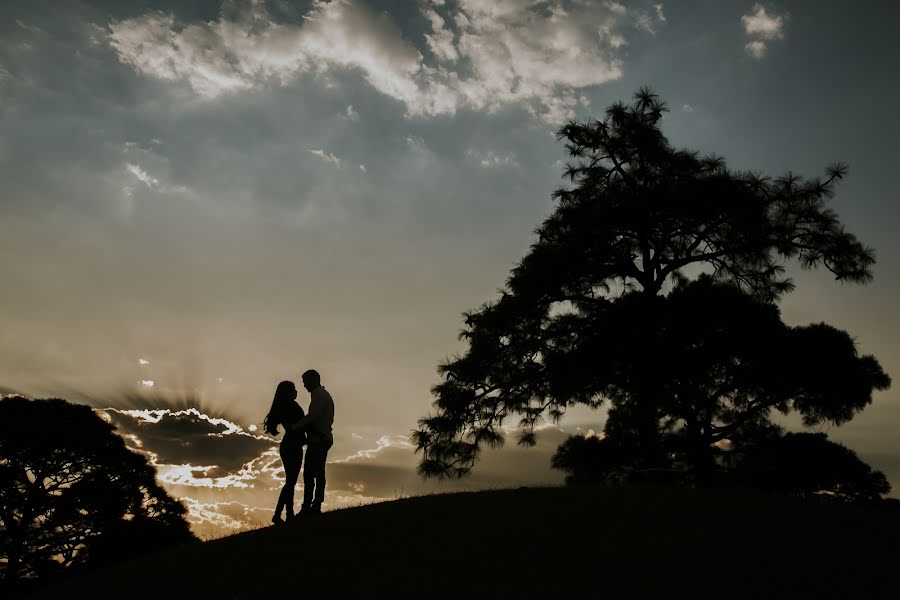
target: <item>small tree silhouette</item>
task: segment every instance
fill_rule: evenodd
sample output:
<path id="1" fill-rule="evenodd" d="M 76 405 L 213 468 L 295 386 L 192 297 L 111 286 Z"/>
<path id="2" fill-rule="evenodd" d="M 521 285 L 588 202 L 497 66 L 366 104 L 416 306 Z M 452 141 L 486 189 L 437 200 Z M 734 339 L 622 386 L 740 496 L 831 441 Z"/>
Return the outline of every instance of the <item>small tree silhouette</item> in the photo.
<path id="1" fill-rule="evenodd" d="M 195 539 L 186 522 L 184 505 L 169 496 L 156 482 L 154 469 L 145 458 L 127 449 L 122 438 L 114 433 L 114 427 L 98 416 L 90 407 L 72 404 L 60 399 L 29 400 L 21 397 L 8 397 L 0 400 L 0 519 L 2 526 L 0 549 L 4 580 L 11 581 L 26 577 L 41 577 L 86 564 L 95 564 L 169 544 L 189 542 Z"/>
<path id="2" fill-rule="evenodd" d="M 869 282 L 874 253 L 846 231 L 827 204 L 847 166 L 834 164 L 823 179 L 805 180 L 791 173 L 774 180 L 758 174 L 729 171 L 722 158 L 672 148 L 659 127 L 666 108 L 650 90 L 642 89 L 631 105 L 614 104 L 601 122 L 569 123 L 558 131 L 572 160 L 564 173 L 573 185 L 555 192 L 556 208 L 537 230 L 537 241 L 512 272 L 499 299 L 467 314 L 461 337 L 469 343 L 468 351 L 438 366 L 442 381 L 433 389 L 435 413 L 422 419 L 412 437 L 423 457 L 418 470 L 424 476 L 462 476 L 472 468 L 483 445 L 496 446 L 504 442 L 500 427 L 507 418 L 517 418 L 521 444 L 533 445 L 535 425 L 546 416 L 555 421 L 574 403 L 595 407 L 609 401 L 611 414 L 622 416 L 620 435 L 631 435 L 641 461 L 651 466 L 665 460 L 660 414 L 672 397 L 659 373 L 668 358 L 659 348 L 661 297 L 677 282 L 700 270 L 770 303 L 794 286 L 783 274 L 788 261 L 797 260 L 803 268 L 826 267 L 839 281 Z M 611 303 L 629 297 L 627 323 L 607 331 Z M 581 355 L 586 360 L 569 365 L 552 357 Z M 626 351 L 603 349 L 624 344 Z"/>

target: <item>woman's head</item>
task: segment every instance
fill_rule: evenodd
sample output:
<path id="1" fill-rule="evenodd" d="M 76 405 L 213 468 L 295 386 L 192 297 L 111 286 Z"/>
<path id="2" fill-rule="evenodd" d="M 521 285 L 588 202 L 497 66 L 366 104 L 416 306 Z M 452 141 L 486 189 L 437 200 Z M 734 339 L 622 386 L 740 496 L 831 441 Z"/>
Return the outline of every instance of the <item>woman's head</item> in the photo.
<path id="1" fill-rule="evenodd" d="M 297 389 L 292 381 L 285 380 L 280 382 L 277 387 L 273 401 L 272 403 L 285 400 L 295 400 L 297 396 Z"/>
<path id="2" fill-rule="evenodd" d="M 296 399 L 297 395 L 297 391 L 293 382 L 285 380 L 279 383 L 276 389 L 270 410 L 264 420 L 264 430 L 268 433 L 274 435 L 278 433 L 277 426 L 281 423 L 285 404 Z"/>

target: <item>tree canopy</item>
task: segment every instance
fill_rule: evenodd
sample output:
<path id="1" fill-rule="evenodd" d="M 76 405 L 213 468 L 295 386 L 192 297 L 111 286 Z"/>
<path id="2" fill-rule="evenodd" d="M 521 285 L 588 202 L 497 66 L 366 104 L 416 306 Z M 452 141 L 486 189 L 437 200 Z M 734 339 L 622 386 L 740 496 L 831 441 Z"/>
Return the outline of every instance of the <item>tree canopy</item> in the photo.
<path id="1" fill-rule="evenodd" d="M 75 405 L 60 399 L 29 400 L 21 397 L 7 397 L 0 400 L 0 555 L 4 559 L 3 578 L 10 581 L 26 577 L 41 577 L 86 564 L 92 564 L 149 550 L 164 545 L 195 540 L 186 523 L 184 506 L 169 496 L 156 482 L 155 471 L 145 457 L 130 451 L 113 427 L 87 406 Z"/>
<path id="2" fill-rule="evenodd" d="M 761 302 L 730 285 L 713 282 L 707 275 L 693 282 L 677 286 L 662 302 L 661 332 L 655 337 L 660 353 L 667 358 L 658 365 L 655 373 L 666 400 L 658 409 L 663 433 L 670 441 L 666 448 L 685 454 L 694 468 L 710 466 L 716 444 L 727 441 L 733 444 L 752 443 L 758 432 L 769 428 L 772 413 L 799 413 L 805 426 L 845 423 L 872 401 L 873 391 L 887 389 L 891 381 L 871 354 L 860 356 L 851 335 L 824 323 L 791 327 L 782 322 L 776 305 Z"/>
<path id="3" fill-rule="evenodd" d="M 773 410 L 798 409 L 808 422 L 844 422 L 871 400 L 871 391 L 890 384 L 873 357 L 858 357 L 848 334 L 825 325 L 795 330 L 783 326 L 773 303 L 794 286 L 784 267 L 793 260 L 803 268 L 825 267 L 837 280 L 863 284 L 871 280 L 874 252 L 848 233 L 828 204 L 847 169 L 842 163 L 830 166 L 823 178 L 806 179 L 791 173 L 773 179 L 757 173 L 728 170 L 723 158 L 672 147 L 660 129 L 666 106 L 650 91 L 642 88 L 631 105 L 613 104 L 602 120 L 567 124 L 557 132 L 571 158 L 564 175 L 570 184 L 554 192 L 555 210 L 536 230 L 537 237 L 526 256 L 513 269 L 498 299 L 464 315 L 462 337 L 469 349 L 438 366 L 442 381 L 434 388 L 434 412 L 421 420 L 413 438 L 423 457 L 418 470 L 425 476 L 462 476 L 472 468 L 482 447 L 503 444 L 503 422 L 515 418 L 522 444 L 534 444 L 534 425 L 546 418 L 556 421 L 574 403 L 596 408 L 607 402 L 611 413 L 605 430 L 649 464 L 663 456 L 663 441 L 673 422 L 694 433 L 698 448 Z M 852 369 L 851 395 L 839 395 L 827 375 L 817 383 L 812 371 L 826 365 Z M 787 339 L 802 356 L 771 377 L 766 368 L 779 361 L 764 354 Z M 708 426 L 690 422 L 703 416 L 702 403 L 711 403 Z M 675 352 L 692 352 L 697 364 L 674 360 Z M 729 303 L 732 313 L 716 311 L 716 297 Z M 671 292 L 703 273 L 703 282 Z M 716 343 L 732 354 L 727 364 Z"/>

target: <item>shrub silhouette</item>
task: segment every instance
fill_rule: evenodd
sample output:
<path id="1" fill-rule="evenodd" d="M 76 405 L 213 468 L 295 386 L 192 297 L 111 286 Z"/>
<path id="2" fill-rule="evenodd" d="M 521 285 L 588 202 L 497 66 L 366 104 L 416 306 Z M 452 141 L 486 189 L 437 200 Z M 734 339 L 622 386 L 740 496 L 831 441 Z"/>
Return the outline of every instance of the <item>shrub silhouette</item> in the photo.
<path id="1" fill-rule="evenodd" d="M 28 400 L 19 396 L 0 399 L 0 518 L 2 525 L 0 556 L 4 559 L 3 578 L 8 582 L 23 578 L 44 577 L 89 564 L 96 564 L 170 544 L 189 542 L 195 539 L 186 522 L 184 505 L 169 496 L 155 481 L 155 470 L 144 457 L 129 451 L 112 426 L 86 406 L 71 404 L 61 399 Z"/>
<path id="2" fill-rule="evenodd" d="M 877 501 L 892 489 L 883 473 L 873 470 L 851 450 L 840 444 L 830 441 L 824 433 L 788 433 L 782 436 L 771 437 L 747 448 L 738 459 L 736 475 L 740 480 L 756 487 L 800 495 L 824 494 L 832 498 L 851 501 Z"/>
<path id="3" fill-rule="evenodd" d="M 623 465 L 628 464 L 630 458 L 625 450 L 619 447 L 609 438 L 603 438 L 596 436 L 584 436 L 576 435 L 568 438 L 560 445 L 551 460 L 552 468 L 566 472 L 566 485 L 579 485 L 601 483 L 606 483 L 620 473 Z"/>
<path id="4" fill-rule="evenodd" d="M 848 168 L 840 163 L 829 167 L 824 178 L 806 180 L 791 173 L 778 178 L 728 170 L 723 158 L 672 148 L 659 127 L 666 106 L 644 88 L 630 105 L 611 105 L 602 121 L 567 124 L 558 131 L 571 160 L 564 174 L 572 184 L 555 192 L 556 208 L 536 231 L 537 239 L 509 277 L 498 299 L 464 315 L 467 351 L 438 366 L 441 382 L 433 388 L 434 413 L 420 420 L 412 439 L 423 456 L 418 468 L 421 475 L 461 477 L 472 469 L 482 448 L 504 444 L 501 426 L 507 419 L 517 419 L 521 445 L 534 445 L 536 424 L 545 418 L 557 421 L 569 406 L 580 404 L 595 408 L 607 403 L 611 412 L 605 433 L 619 444 L 633 449 L 637 461 L 648 468 L 666 463 L 665 439 L 672 419 L 683 419 L 674 390 L 666 344 L 664 298 L 676 285 L 701 271 L 769 305 L 794 287 L 784 273 L 788 261 L 797 261 L 802 268 L 825 267 L 840 281 L 865 283 L 871 280 L 875 254 L 845 229 L 827 203 Z M 851 356 L 854 369 L 864 362 L 874 369 L 870 377 L 855 378 L 854 401 L 839 407 L 827 404 L 833 399 L 823 385 L 818 398 L 807 403 L 801 391 L 781 397 L 810 419 L 845 421 L 870 400 L 870 392 L 890 383 L 873 360 Z M 832 350 L 850 338 L 826 326 L 797 334 L 797 338 L 833 340 Z M 715 370 L 712 362 L 701 365 L 699 375 L 708 376 Z M 813 368 L 822 355 L 801 364 Z M 780 408 L 778 401 L 756 415 Z M 829 382 L 838 380 L 843 373 L 835 371 Z M 713 384 L 708 380 L 695 382 L 695 387 Z"/>

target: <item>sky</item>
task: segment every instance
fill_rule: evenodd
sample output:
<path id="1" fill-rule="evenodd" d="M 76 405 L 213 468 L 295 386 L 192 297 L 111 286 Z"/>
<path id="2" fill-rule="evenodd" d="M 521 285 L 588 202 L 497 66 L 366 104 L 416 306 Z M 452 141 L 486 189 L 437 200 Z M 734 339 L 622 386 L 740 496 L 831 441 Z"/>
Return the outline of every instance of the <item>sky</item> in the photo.
<path id="1" fill-rule="evenodd" d="M 851 332 L 861 353 L 874 354 L 895 379 L 900 373 L 900 319 L 893 303 L 900 290 L 900 218 L 894 177 L 900 122 L 891 112 L 900 92 L 900 42 L 895 35 L 900 6 L 892 2 L 850 3 L 831 0 L 643 2 L 592 0 L 247 1 L 7 0 L 0 7 L 0 392 L 90 403 L 157 466 L 161 482 L 188 505 L 195 531 L 210 537 L 267 522 L 283 476 L 272 439 L 259 428 L 278 382 L 315 367 L 336 401 L 336 444 L 330 455 L 328 508 L 434 491 L 561 483 L 548 460 L 565 436 L 603 430 L 603 411 L 572 410 L 558 426 L 544 426 L 535 449 L 508 448 L 488 454 L 469 479 L 453 483 L 422 482 L 407 435 L 429 411 L 437 364 L 465 347 L 457 338 L 463 312 L 495 298 L 508 273 L 533 240 L 533 230 L 550 212 L 566 154 L 553 132 L 564 122 L 601 116 L 606 107 L 648 85 L 670 106 L 662 126 L 673 145 L 723 155 L 731 168 L 817 176 L 833 161 L 847 162 L 851 172 L 831 203 L 844 224 L 878 253 L 873 284 L 842 285 L 826 272 L 789 267 L 798 289 L 780 302 L 784 320 L 795 325 L 824 321 Z M 900 485 L 900 405 L 896 388 L 882 393 L 852 423 L 825 430 Z"/>

